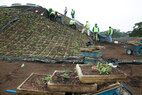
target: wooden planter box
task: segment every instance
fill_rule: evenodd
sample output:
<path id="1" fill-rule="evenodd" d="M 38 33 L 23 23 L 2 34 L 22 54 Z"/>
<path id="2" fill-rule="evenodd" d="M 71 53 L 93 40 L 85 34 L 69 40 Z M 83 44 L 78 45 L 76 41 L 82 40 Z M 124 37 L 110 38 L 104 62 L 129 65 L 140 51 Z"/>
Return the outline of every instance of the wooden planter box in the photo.
<path id="1" fill-rule="evenodd" d="M 67 92 L 74 92 L 78 93 L 76 92 L 80 93 L 93 92 L 95 92 L 97 89 L 97 84 L 84 84 L 79 81 L 78 77 L 77 76 L 77 80 L 81 83 L 76 85 L 74 84 L 68 84 L 54 83 L 53 84 L 52 79 L 56 73 L 62 73 L 65 71 L 55 71 L 52 76 L 50 81 L 48 83 L 48 88 L 52 91 Z M 72 80 L 70 77 L 69 80 Z"/>
<path id="2" fill-rule="evenodd" d="M 80 49 L 82 56 L 87 57 L 97 58 L 101 58 L 103 54 L 104 49 L 103 51 L 104 47 L 102 46 L 96 46 L 94 47 L 80 48 Z"/>
<path id="3" fill-rule="evenodd" d="M 108 82 L 120 82 L 125 81 L 125 80 L 127 76 L 126 74 L 117 69 L 116 70 L 121 73 L 120 74 L 119 76 L 119 74 L 115 75 L 94 75 L 86 74 L 88 75 L 83 74 L 81 67 L 82 66 L 88 66 L 88 64 L 81 65 L 77 64 L 76 67 L 77 72 L 80 80 L 82 83 L 96 83 L 100 84 Z M 88 68 L 87 71 L 88 69 L 88 71 L 92 69 Z"/>
<path id="4" fill-rule="evenodd" d="M 41 74 L 32 73 L 23 83 L 22 81 L 22 85 L 21 83 L 17 88 L 18 95 L 20 94 L 21 95 L 65 95 L 65 93 L 61 92 L 63 93 L 57 92 L 53 92 L 48 90 L 48 87 L 47 90 L 42 91 L 44 90 L 38 90 L 33 87 L 33 88 L 26 89 L 22 86 L 26 85 L 26 84 L 28 81 L 33 79 L 33 75 L 34 76 L 47 77 L 49 75 Z M 47 86 L 46 85 L 46 87 L 47 87 Z"/>

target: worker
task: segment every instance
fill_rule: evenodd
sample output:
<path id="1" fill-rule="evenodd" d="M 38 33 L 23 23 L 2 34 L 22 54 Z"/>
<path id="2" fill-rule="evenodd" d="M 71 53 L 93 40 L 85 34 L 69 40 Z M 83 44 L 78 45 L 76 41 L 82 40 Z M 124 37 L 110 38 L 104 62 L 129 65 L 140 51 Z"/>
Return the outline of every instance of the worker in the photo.
<path id="1" fill-rule="evenodd" d="M 97 42 L 99 39 L 98 38 L 99 28 L 96 23 L 92 30 L 93 32 L 93 40 L 94 38 Z"/>
<path id="2" fill-rule="evenodd" d="M 74 18 L 75 12 L 72 8 L 71 14 L 72 18 Z"/>
<path id="3" fill-rule="evenodd" d="M 109 28 L 108 32 L 109 38 L 109 42 L 112 42 L 112 38 L 113 30 L 110 25 Z"/>
<path id="4" fill-rule="evenodd" d="M 87 20 L 86 23 L 85 28 L 82 29 L 82 33 L 84 33 L 86 30 L 89 37 L 90 35 L 90 24 Z"/>
<path id="5" fill-rule="evenodd" d="M 50 20 L 55 21 L 56 19 L 56 13 L 53 9 L 52 11 L 49 15 Z"/>
<path id="6" fill-rule="evenodd" d="M 67 13 L 67 7 L 65 7 L 64 14 L 65 17 Z"/>
<path id="7" fill-rule="evenodd" d="M 71 19 L 69 25 L 70 27 L 76 30 L 76 28 L 75 21 Z"/>
<path id="8" fill-rule="evenodd" d="M 49 18 L 49 16 L 52 11 L 52 9 L 50 8 L 46 10 L 47 14 L 47 18 Z"/>
<path id="9" fill-rule="evenodd" d="M 62 24 L 63 24 L 62 14 L 61 16 L 61 14 L 57 12 L 57 20 L 60 19 Z"/>

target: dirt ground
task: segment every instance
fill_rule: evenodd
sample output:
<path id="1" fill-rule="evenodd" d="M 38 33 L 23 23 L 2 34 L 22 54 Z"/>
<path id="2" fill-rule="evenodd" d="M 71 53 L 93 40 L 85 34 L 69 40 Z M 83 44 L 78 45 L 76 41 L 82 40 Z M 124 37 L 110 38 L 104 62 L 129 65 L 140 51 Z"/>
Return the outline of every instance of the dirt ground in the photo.
<path id="1" fill-rule="evenodd" d="M 66 69 L 69 70 L 73 70 L 75 66 L 75 64 L 54 64 L 40 63 L 30 62 L 12 61 L 14 62 L 2 61 L 1 59 L 0 64 L 0 95 L 12 95 L 5 92 L 8 89 L 16 90 L 17 86 L 18 87 L 32 72 L 37 73 L 43 74 L 47 74 L 51 75 L 54 71 L 55 70 L 62 70 Z M 135 64 L 123 64 L 122 66 L 121 64 L 119 69 L 125 72 L 128 76 L 128 77 L 125 83 L 134 94 L 135 95 L 141 95 L 142 91 L 142 72 L 141 67 L 142 69 L 142 63 L 141 65 Z M 142 59 L 142 57 L 138 57 L 131 55 L 126 55 L 124 50 L 123 45 L 117 45 L 107 44 L 101 43 L 101 45 L 105 45 L 106 48 L 104 52 L 104 57 L 107 58 L 116 58 L 120 60 L 127 60 L 127 59 L 131 60 L 133 59 L 138 60 Z M 25 66 L 22 68 L 21 66 L 24 62 Z"/>
<path id="2" fill-rule="evenodd" d="M 115 58 L 119 60 L 141 60 L 142 58 L 142 56 L 136 57 L 138 56 L 130 55 L 126 54 L 125 47 L 124 49 L 124 44 L 122 45 L 123 44 L 118 44 L 104 43 L 97 43 L 95 44 L 105 46 L 104 55 L 103 53 L 104 58 L 108 59 L 111 58 Z"/>
<path id="3" fill-rule="evenodd" d="M 32 72 L 37 73 L 51 75 L 54 71 L 55 70 L 64 70 L 66 68 L 68 70 L 73 70 L 75 66 L 75 64 L 48 64 L 40 63 L 24 62 L 14 62 L 10 63 L 7 61 L 0 61 L 0 91 L 0 95 L 12 95 L 5 92 L 7 89 L 16 90 L 17 87 L 29 76 Z M 142 65 L 126 64 L 124 65 L 120 65 L 120 68 L 118 68 L 126 73 L 127 73 L 128 77 L 125 83 L 133 93 L 135 95 L 141 95 L 142 91 L 142 73 L 141 71 Z M 23 68 L 19 67 L 24 63 L 26 65 Z"/>

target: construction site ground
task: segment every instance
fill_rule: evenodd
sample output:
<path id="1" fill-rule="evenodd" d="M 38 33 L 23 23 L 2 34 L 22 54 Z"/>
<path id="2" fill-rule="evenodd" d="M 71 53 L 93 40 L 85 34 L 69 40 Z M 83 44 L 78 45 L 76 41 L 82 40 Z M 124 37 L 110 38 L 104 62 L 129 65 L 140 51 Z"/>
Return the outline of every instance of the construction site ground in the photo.
<path id="1" fill-rule="evenodd" d="M 46 74 L 51 75 L 54 71 L 55 70 L 62 70 L 66 69 L 68 70 L 72 70 L 75 68 L 75 64 L 63 64 L 65 63 L 60 64 L 44 63 L 32 62 L 28 62 L 14 61 L 10 62 L 1 60 L 0 63 L 0 95 L 11 95 L 5 92 L 8 89 L 16 90 L 16 89 L 30 74 L 34 72 L 35 73 Z M 122 64 L 119 69 L 125 72 L 128 76 L 126 81 L 125 82 L 126 84 L 133 93 L 135 95 L 141 95 L 142 91 L 142 72 L 141 67 L 142 69 L 142 63 L 141 65 L 135 64 Z M 124 60 L 128 59 L 132 60 L 133 59 L 138 60 L 142 58 L 142 57 L 138 57 L 131 55 L 126 55 L 124 50 L 123 45 L 118 45 L 112 44 L 114 45 L 107 43 L 101 43 L 102 46 L 103 44 L 106 48 L 104 51 L 104 57 L 107 58 L 117 58 L 120 60 Z M 21 66 L 24 62 L 25 65 L 22 69 Z"/>

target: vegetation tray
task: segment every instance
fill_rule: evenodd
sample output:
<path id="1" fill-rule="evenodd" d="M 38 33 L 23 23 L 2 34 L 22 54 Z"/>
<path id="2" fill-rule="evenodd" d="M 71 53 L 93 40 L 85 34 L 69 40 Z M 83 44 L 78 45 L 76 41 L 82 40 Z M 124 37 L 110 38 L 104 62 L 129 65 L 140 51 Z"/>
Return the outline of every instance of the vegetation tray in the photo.
<path id="1" fill-rule="evenodd" d="M 40 74 L 32 73 L 24 82 L 17 87 L 17 90 L 20 95 L 65 95 L 65 93 L 61 92 L 63 93 L 57 92 L 53 92 L 49 91 L 48 86 L 47 88 L 47 84 L 45 78 L 49 76 L 48 75 Z"/>
<path id="2" fill-rule="evenodd" d="M 80 92 L 78 93 L 94 92 L 97 90 L 97 84 L 85 84 L 80 82 L 78 78 L 78 76 L 76 72 L 71 72 L 59 71 L 55 71 L 52 76 L 50 81 L 48 83 L 48 87 L 51 91 L 55 91 L 68 92 L 78 92 L 76 93 Z"/>
<path id="3" fill-rule="evenodd" d="M 77 63 L 76 68 L 79 78 L 79 80 L 83 83 L 96 83 L 100 84 L 108 82 L 118 82 L 116 81 L 120 82 L 125 81 L 125 80 L 127 76 L 126 74 L 115 68 L 111 67 L 111 73 L 109 74 L 103 74 L 105 73 L 100 74 L 100 72 L 96 70 L 92 70 L 92 67 L 97 65 L 92 65 L 84 64 L 80 65 L 78 64 Z"/>

